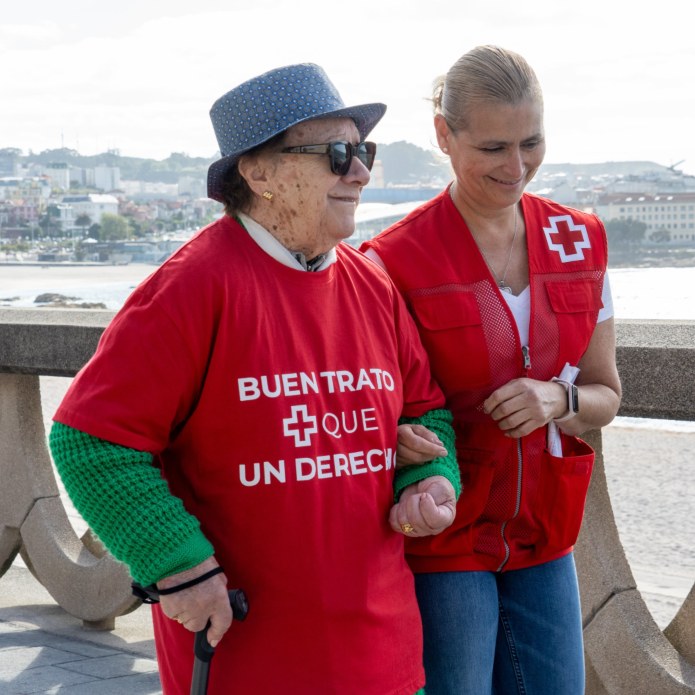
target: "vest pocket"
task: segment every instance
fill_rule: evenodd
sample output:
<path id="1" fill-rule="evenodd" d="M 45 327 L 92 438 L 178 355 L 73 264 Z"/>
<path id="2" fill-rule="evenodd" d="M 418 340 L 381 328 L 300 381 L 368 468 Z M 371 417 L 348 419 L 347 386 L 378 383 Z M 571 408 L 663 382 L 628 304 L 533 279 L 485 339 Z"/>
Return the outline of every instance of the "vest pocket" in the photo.
<path id="1" fill-rule="evenodd" d="M 475 532 L 474 525 L 487 506 L 495 468 L 495 460 L 491 451 L 473 448 L 457 449 L 457 458 L 461 472 L 462 492 L 457 504 L 456 517 L 452 526 L 441 534 L 424 538 L 406 539 L 406 550 L 410 556 L 438 557 L 458 557 L 471 555 L 474 551 Z"/>
<path id="2" fill-rule="evenodd" d="M 575 279 L 571 281 L 546 281 L 546 287 L 551 307 L 555 313 L 568 314 L 599 311 L 602 307 L 600 285 L 596 280 Z"/>
<path id="3" fill-rule="evenodd" d="M 460 527 L 471 524 L 477 520 L 487 506 L 492 482 L 495 470 L 495 460 L 491 451 L 480 449 L 458 449 L 457 454 L 461 475 L 462 492 L 458 502 L 455 524 Z"/>
<path id="4" fill-rule="evenodd" d="M 463 389 L 487 385 L 490 381 L 488 350 L 479 307 L 474 293 L 465 291 L 439 291 L 434 287 L 425 294 L 420 290 L 409 295 L 410 305 L 418 327 L 422 341 L 429 355 L 434 376 L 448 393 Z"/>
<path id="5" fill-rule="evenodd" d="M 537 500 L 533 507 L 538 529 L 538 535 L 536 541 L 536 552 L 546 555 L 550 552 L 557 552 L 568 549 L 575 544 L 581 527 L 587 493 L 595 456 L 593 449 L 583 441 L 575 437 L 562 435 L 562 443 L 565 454 L 561 457 L 552 456 L 546 449 L 543 453 Z"/>

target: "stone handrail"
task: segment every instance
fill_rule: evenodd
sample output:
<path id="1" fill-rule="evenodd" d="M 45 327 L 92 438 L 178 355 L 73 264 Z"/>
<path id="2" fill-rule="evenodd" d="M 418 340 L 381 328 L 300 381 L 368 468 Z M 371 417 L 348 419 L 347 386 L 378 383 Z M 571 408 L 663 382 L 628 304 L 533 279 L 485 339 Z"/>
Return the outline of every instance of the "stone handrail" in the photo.
<path id="1" fill-rule="evenodd" d="M 0 481 L 0 576 L 6 571 L 19 551 L 30 569 L 65 610 L 93 626 L 113 627 L 114 619 L 137 606 L 130 594 L 129 579 L 123 566 L 115 562 L 89 533 L 77 539 L 63 509 L 46 446 L 38 378 L 43 375 L 73 376 L 92 354 L 100 336 L 113 314 L 106 311 L 36 310 L 0 309 Z M 640 595 L 620 541 L 613 514 L 603 464 L 600 432 L 594 431 L 586 437 L 598 452 L 582 529 L 576 550 L 581 593 L 587 666 L 587 694 L 592 695 L 658 695 L 695 694 L 695 588 L 691 590 L 677 614 L 662 633 Z M 617 322 L 617 359 L 624 392 L 620 415 L 695 421 L 695 322 L 622 320 Z"/>

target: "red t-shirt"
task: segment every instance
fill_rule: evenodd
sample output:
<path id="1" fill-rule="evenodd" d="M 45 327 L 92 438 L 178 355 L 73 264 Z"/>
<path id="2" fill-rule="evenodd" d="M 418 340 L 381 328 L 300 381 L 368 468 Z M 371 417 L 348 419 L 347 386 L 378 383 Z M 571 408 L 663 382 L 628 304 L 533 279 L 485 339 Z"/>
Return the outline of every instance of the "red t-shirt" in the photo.
<path id="1" fill-rule="evenodd" d="M 212 665 L 209 693 L 343 693 L 411 695 L 423 685 L 421 629 L 411 575 L 403 558 L 403 538 L 388 527 L 398 416 L 417 416 L 445 402 L 431 378 L 428 363 L 409 314 L 387 275 L 349 246 L 338 246 L 336 263 L 319 273 L 290 269 L 264 253 L 238 224 L 225 217 L 198 234 L 137 289 L 103 335 L 95 356 L 75 379 L 55 420 L 121 445 L 154 453 L 172 490 L 198 519 L 232 585 L 246 590 L 251 608 L 246 622 L 235 623 L 220 644 Z M 192 633 L 154 611 L 161 679 L 166 693 L 188 693 L 192 665 Z"/>

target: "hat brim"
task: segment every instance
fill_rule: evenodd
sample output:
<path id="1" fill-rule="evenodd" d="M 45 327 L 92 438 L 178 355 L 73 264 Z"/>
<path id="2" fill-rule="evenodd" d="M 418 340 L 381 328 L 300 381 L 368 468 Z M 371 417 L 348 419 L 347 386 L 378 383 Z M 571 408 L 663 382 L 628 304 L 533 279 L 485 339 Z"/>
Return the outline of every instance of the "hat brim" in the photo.
<path id="1" fill-rule="evenodd" d="M 386 105 L 382 103 L 371 103 L 351 107 L 347 107 L 298 119 L 290 123 L 284 128 L 261 139 L 242 150 L 230 154 L 216 161 L 209 166 L 207 182 L 208 197 L 219 202 L 224 202 L 222 191 L 225 178 L 230 169 L 235 166 L 239 158 L 245 153 L 269 140 L 293 126 L 306 121 L 330 118 L 340 118 L 344 117 L 351 118 L 355 123 L 362 140 L 364 140 L 382 118 L 386 111 Z"/>

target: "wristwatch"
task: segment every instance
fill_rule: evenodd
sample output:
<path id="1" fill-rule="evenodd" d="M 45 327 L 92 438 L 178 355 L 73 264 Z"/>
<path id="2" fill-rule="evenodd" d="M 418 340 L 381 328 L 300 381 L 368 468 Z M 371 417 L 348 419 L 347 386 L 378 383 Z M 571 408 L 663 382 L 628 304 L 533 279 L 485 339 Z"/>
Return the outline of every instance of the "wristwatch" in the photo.
<path id="1" fill-rule="evenodd" d="M 565 388 L 567 395 L 567 412 L 561 417 L 553 419 L 556 422 L 563 422 L 573 417 L 578 413 L 579 409 L 578 387 L 574 384 L 568 381 L 553 377 L 552 381 L 560 384 Z"/>

